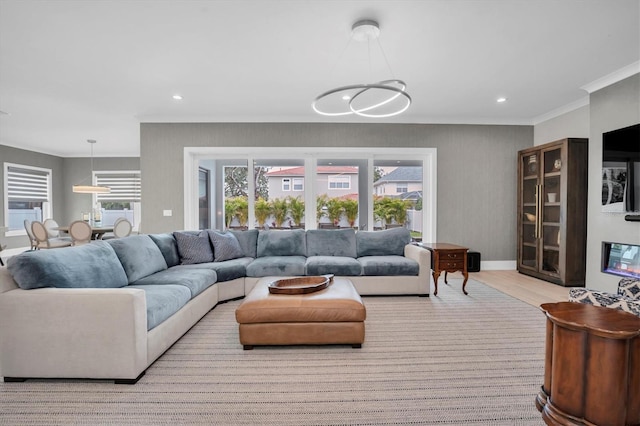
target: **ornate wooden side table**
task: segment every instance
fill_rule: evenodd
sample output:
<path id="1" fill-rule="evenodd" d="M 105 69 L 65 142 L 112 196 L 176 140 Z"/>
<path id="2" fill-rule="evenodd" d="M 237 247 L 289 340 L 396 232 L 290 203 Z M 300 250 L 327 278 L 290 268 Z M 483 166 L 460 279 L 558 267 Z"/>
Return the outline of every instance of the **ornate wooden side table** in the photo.
<path id="1" fill-rule="evenodd" d="M 437 296 L 438 288 L 438 279 L 442 271 L 445 272 L 445 283 L 447 283 L 447 273 L 450 272 L 462 271 L 464 278 L 462 288 L 463 294 L 467 295 L 466 286 L 468 280 L 467 261 L 467 256 L 468 248 L 448 243 L 422 243 L 421 246 L 431 252 L 431 266 L 435 289 L 433 294 Z"/>
<path id="2" fill-rule="evenodd" d="M 614 309 L 571 302 L 541 304 L 541 308 L 547 317 L 547 326 L 544 383 L 536 399 L 536 405 L 547 425 L 640 425 L 640 317 Z"/>

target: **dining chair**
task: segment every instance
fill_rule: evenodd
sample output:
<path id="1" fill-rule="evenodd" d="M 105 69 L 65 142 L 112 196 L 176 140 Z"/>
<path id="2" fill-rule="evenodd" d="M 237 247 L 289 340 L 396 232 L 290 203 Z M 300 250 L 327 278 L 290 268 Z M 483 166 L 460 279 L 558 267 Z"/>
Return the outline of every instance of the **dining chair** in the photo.
<path id="1" fill-rule="evenodd" d="M 36 244 L 35 249 L 46 249 L 59 248 L 71 246 L 71 241 L 66 240 L 58 238 L 50 238 L 46 228 L 42 222 L 36 221 L 31 222 L 31 229 L 37 243 Z"/>
<path id="2" fill-rule="evenodd" d="M 93 232 L 91 226 L 86 222 L 82 220 L 76 220 L 70 224 L 69 229 L 69 233 L 72 239 L 72 243 L 74 246 L 89 243 L 91 240 Z"/>
<path id="3" fill-rule="evenodd" d="M 23 222 L 28 238 L 29 236 L 30 244 L 30 250 L 35 250 L 37 245 L 37 241 L 32 231 L 32 224 L 30 220 L 26 219 L 25 218 Z"/>
<path id="4" fill-rule="evenodd" d="M 122 238 L 130 235 L 133 227 L 131 223 L 125 218 L 119 218 L 114 225 L 113 233 L 115 238 Z"/>
<path id="5" fill-rule="evenodd" d="M 57 228 L 59 227 L 59 224 L 54 219 L 50 218 L 46 219 L 43 223 L 45 227 L 50 238 L 57 238 L 71 242 L 73 240 L 69 237 L 64 236 L 64 237 L 60 236 L 60 232 Z"/>

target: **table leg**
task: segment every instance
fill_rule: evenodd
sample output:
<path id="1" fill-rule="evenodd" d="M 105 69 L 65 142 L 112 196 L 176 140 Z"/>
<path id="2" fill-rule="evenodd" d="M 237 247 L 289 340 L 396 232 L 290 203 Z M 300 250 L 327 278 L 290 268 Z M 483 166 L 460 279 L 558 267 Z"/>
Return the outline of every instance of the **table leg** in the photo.
<path id="1" fill-rule="evenodd" d="M 464 279 L 462 287 L 462 290 L 465 295 L 468 295 L 468 293 L 465 288 L 468 280 L 468 273 L 465 267 L 465 269 L 463 272 Z"/>
<path id="2" fill-rule="evenodd" d="M 445 271 L 444 280 L 445 284 L 448 284 L 448 280 L 447 279 L 448 275 L 448 271 Z"/>
<path id="3" fill-rule="evenodd" d="M 440 271 L 438 271 L 434 270 L 432 276 L 433 274 L 434 286 L 435 286 L 434 295 L 437 296 L 438 288 L 438 280 L 440 273 Z"/>

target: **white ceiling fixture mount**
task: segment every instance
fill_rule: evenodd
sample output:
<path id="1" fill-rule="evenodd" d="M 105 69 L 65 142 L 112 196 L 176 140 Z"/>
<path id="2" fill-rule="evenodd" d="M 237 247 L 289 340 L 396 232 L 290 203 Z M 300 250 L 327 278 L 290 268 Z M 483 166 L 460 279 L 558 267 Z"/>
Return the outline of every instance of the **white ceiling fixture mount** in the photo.
<path id="1" fill-rule="evenodd" d="M 112 191 L 109 187 L 94 185 L 73 185 L 73 193 L 87 193 L 92 194 L 105 193 L 109 193 Z M 93 146 L 96 142 L 96 140 L 87 140 L 91 147 L 91 172 L 90 179 L 92 182 L 93 176 Z"/>
<path id="2" fill-rule="evenodd" d="M 360 42 L 366 42 L 369 54 L 369 62 L 371 62 L 371 42 L 376 41 L 382 56 L 393 78 L 373 83 L 348 85 L 329 90 L 316 97 L 312 103 L 312 107 L 316 113 L 327 116 L 344 116 L 353 114 L 369 118 L 384 118 L 398 115 L 407 110 L 411 104 L 412 100 L 410 96 L 406 91 L 406 83 L 394 77 L 379 39 L 380 29 L 378 23 L 372 20 L 362 20 L 353 24 L 352 29 L 351 39 Z"/>

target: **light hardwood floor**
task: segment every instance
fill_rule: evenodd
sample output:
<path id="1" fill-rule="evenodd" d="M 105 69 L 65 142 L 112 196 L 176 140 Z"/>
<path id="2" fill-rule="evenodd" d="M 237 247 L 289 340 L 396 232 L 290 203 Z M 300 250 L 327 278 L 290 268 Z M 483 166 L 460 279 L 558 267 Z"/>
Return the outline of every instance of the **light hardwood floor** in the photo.
<path id="1" fill-rule="evenodd" d="M 480 282 L 518 299 L 537 307 L 544 303 L 548 303 L 564 301 L 568 300 L 569 287 L 564 287 L 525 275 L 514 270 L 500 271 L 482 271 L 469 274 L 469 278 Z M 467 289 L 470 293 L 473 289 L 467 285 Z"/>

